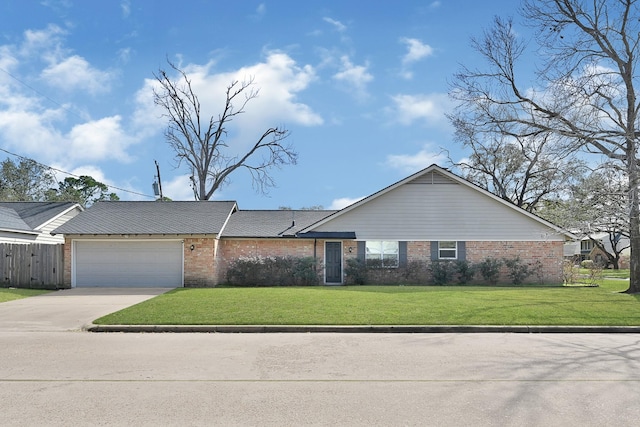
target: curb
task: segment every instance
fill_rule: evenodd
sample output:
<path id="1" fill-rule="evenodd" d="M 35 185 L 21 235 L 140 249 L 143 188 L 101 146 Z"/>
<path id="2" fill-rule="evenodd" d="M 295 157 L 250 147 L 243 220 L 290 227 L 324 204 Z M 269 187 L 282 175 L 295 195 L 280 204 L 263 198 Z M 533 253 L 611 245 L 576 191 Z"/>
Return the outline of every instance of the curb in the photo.
<path id="1" fill-rule="evenodd" d="M 480 325 L 446 325 L 432 326 L 410 325 L 381 325 L 343 326 L 321 325 L 95 325 L 91 324 L 82 329 L 89 332 L 104 333 L 225 333 L 640 333 L 640 326 L 502 326 Z"/>

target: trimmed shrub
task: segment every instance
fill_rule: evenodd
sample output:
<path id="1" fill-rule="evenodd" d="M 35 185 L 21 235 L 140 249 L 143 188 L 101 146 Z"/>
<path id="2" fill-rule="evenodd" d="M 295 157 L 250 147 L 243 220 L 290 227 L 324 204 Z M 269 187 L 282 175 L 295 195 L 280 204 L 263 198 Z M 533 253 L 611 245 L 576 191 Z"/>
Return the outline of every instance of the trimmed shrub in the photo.
<path id="1" fill-rule="evenodd" d="M 477 264 L 477 267 L 484 280 L 489 284 L 494 285 L 497 283 L 500 275 L 500 269 L 502 262 L 498 259 L 491 258 L 487 258 Z"/>
<path id="2" fill-rule="evenodd" d="M 519 257 L 513 258 L 504 258 L 503 261 L 508 270 L 508 275 L 511 279 L 511 283 L 515 285 L 519 285 L 523 283 L 527 277 L 528 277 L 533 273 L 533 269 L 527 265 L 523 263 Z"/>
<path id="3" fill-rule="evenodd" d="M 475 275 L 476 271 L 476 266 L 470 262 L 466 260 L 459 260 L 454 263 L 456 263 L 456 267 L 458 278 L 458 284 L 466 284 L 472 281 Z"/>
<path id="4" fill-rule="evenodd" d="M 347 284 L 362 285 L 380 284 L 381 285 L 400 284 L 423 285 L 428 284 L 431 276 L 427 263 L 420 261 L 410 261 L 405 265 L 398 267 L 385 267 L 380 260 L 369 260 L 364 262 L 356 258 L 348 258 L 346 262 L 345 272 Z"/>
<path id="5" fill-rule="evenodd" d="M 229 267 L 227 271 L 227 283 L 231 285 L 240 286 L 253 286 L 257 287 L 278 286 L 302 286 L 315 285 L 319 284 L 319 279 L 316 266 L 316 260 L 312 257 L 297 258 L 291 257 L 257 257 L 253 258 L 241 258 L 234 261 Z"/>
<path id="6" fill-rule="evenodd" d="M 452 261 L 434 260 L 430 263 L 430 268 L 432 275 L 432 280 L 435 285 L 443 285 L 450 284 L 453 282 L 456 272 L 456 263 Z"/>
<path id="7" fill-rule="evenodd" d="M 360 285 L 364 285 L 368 282 L 367 271 L 367 267 L 365 263 L 361 260 L 357 258 L 348 258 L 346 261 L 345 272 L 347 283 L 351 284 Z"/>

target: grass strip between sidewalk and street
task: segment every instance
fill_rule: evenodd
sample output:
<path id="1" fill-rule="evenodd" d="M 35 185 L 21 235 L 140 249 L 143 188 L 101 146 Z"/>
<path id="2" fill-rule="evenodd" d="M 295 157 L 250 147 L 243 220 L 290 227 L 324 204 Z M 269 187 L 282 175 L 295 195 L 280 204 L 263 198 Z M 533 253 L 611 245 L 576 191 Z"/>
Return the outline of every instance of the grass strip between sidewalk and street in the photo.
<path id="1" fill-rule="evenodd" d="M 180 288 L 115 313 L 97 319 L 94 323 L 104 325 L 573 325 L 596 326 L 640 326 L 640 296 L 622 293 L 629 286 L 626 280 L 604 279 L 598 287 L 560 286 L 483 287 L 477 286 L 370 286 L 235 288 Z"/>

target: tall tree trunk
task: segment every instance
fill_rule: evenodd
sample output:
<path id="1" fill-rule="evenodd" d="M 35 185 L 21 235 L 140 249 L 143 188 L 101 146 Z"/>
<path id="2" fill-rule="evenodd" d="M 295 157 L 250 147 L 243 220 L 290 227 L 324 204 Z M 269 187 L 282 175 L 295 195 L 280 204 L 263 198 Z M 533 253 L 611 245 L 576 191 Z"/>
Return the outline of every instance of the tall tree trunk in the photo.
<path id="1" fill-rule="evenodd" d="M 629 180 L 630 226 L 629 234 L 630 236 L 630 277 L 628 293 L 640 293 L 640 214 L 639 197 L 640 193 L 638 189 L 639 179 L 640 178 L 634 148 L 628 155 L 627 164 L 629 175 Z"/>

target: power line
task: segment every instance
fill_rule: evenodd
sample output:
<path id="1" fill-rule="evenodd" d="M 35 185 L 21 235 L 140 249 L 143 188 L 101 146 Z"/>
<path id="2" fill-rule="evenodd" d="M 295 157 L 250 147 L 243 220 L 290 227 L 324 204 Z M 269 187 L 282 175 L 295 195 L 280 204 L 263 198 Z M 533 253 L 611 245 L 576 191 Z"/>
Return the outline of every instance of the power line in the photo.
<path id="1" fill-rule="evenodd" d="M 5 69 L 0 67 L 0 70 L 19 83 L 56 105 L 73 115 L 83 120 L 78 114 L 59 102 L 44 94 L 15 76 Z M 4 149 L 0 147 L 0 150 L 6 153 L 19 158 L 31 161 L 45 168 L 77 178 L 79 178 L 79 176 L 41 163 L 33 159 L 22 156 Z M 136 195 L 155 199 L 155 196 L 153 196 L 113 186 L 107 185 L 107 187 L 116 190 Z"/>
<path id="2" fill-rule="evenodd" d="M 45 164 L 39 162 L 31 158 L 26 157 L 9 151 L 3 148 L 0 148 L 0 151 L 4 152 L 10 155 L 14 156 L 23 160 L 27 160 L 33 162 L 38 165 L 53 171 L 62 173 L 76 178 L 80 178 L 80 176 L 74 174 Z M 108 188 L 132 194 L 136 195 L 150 198 L 155 199 L 155 196 L 153 196 L 114 186 L 105 184 Z"/>
<path id="3" fill-rule="evenodd" d="M 57 101 L 36 89 L 9 72 L 5 69 L 0 67 L 0 70 L 19 83 L 28 88 L 37 94 L 71 114 L 83 120 L 85 120 L 78 113 L 70 109 L 66 106 Z"/>

